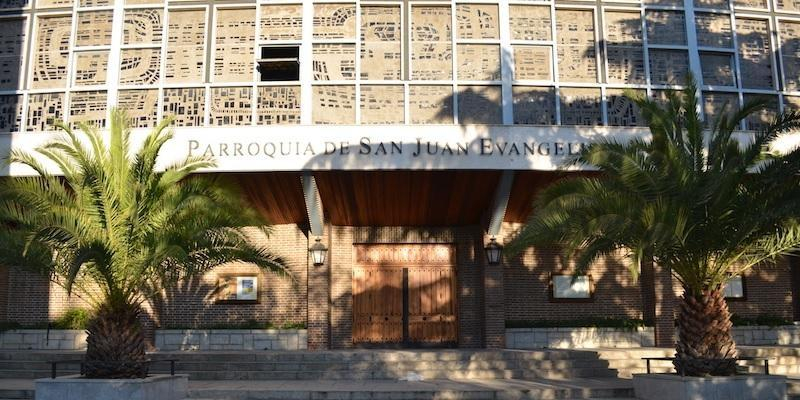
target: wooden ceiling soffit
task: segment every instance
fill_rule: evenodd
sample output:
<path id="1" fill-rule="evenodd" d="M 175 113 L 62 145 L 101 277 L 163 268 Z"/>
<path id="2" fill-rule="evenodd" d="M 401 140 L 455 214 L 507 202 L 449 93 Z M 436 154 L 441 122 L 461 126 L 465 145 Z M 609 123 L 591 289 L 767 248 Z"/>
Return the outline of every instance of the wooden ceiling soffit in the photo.
<path id="1" fill-rule="evenodd" d="M 307 221 L 308 217 L 304 206 L 305 202 L 301 178 L 302 172 L 264 172 L 262 173 L 228 173 L 222 174 L 236 182 L 247 197 L 251 206 L 255 208 L 272 224 L 288 224 L 292 223 L 304 225 Z"/>

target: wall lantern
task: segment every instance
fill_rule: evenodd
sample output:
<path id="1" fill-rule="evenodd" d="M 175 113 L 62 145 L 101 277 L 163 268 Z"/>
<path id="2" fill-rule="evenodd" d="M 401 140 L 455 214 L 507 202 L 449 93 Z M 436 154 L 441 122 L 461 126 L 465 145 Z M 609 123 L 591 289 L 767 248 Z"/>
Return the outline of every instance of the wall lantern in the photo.
<path id="1" fill-rule="evenodd" d="M 497 243 L 495 237 L 491 237 L 490 242 L 486 245 L 485 250 L 487 260 L 489 265 L 497 265 L 500 263 L 502 254 L 502 246 Z"/>
<path id="2" fill-rule="evenodd" d="M 314 244 L 310 247 L 309 251 L 314 265 L 319 266 L 324 265 L 327 252 L 328 249 L 321 243 L 321 238 L 317 237 Z"/>

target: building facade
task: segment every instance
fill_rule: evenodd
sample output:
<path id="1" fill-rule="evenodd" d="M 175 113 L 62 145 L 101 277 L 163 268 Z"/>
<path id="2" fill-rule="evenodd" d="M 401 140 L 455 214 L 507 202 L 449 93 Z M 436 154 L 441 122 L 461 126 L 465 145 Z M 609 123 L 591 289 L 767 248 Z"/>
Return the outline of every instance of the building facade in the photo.
<path id="1" fill-rule="evenodd" d="M 239 184 L 252 204 L 275 224 L 271 237 L 263 239 L 286 263 L 295 279 L 283 280 L 242 265 L 228 265 L 170 292 L 165 303 L 153 306 L 150 320 L 154 327 L 200 327 L 248 321 L 306 324 L 310 348 L 398 345 L 503 347 L 506 326 L 604 318 L 644 320 L 655 325 L 657 343 L 668 346 L 674 334 L 674 307 L 680 289 L 666 270 L 646 265 L 638 282 L 629 278 L 621 255 L 600 261 L 580 280 L 563 279 L 573 272 L 554 249 L 533 249 L 495 265 L 488 265 L 483 249 L 493 236 L 501 243 L 511 237 L 532 212 L 531 203 L 538 189 L 570 172 L 556 170 L 562 161 L 595 136 L 630 137 L 648 134 L 636 107 L 622 95 L 626 88 L 661 99 L 666 89 L 681 88 L 690 71 L 701 86 L 701 111 L 707 120 L 758 95 L 772 98 L 772 108 L 743 123 L 742 130 L 757 128 L 778 111 L 800 107 L 800 2 L 773 0 L 535 1 L 531 0 L 415 1 L 264 0 L 250 1 L 176 0 L 1 0 L 0 11 L 0 154 L 14 148 L 29 149 L 53 136 L 52 119 L 106 126 L 112 106 L 128 110 L 138 139 L 165 117 L 172 117 L 176 136 L 166 147 L 164 163 L 198 153 L 216 157 L 219 166 L 209 170 Z M 755 269 L 730 286 L 731 309 L 740 317 L 772 316 L 785 320 L 800 320 L 800 267 L 788 261 Z M 0 267 L 0 319 L 35 325 L 83 303 L 36 274 Z M 314 266 L 307 250 L 318 238 L 328 249 L 326 263 Z M 27 175 L 30 171 L 3 164 L 0 175 Z"/>

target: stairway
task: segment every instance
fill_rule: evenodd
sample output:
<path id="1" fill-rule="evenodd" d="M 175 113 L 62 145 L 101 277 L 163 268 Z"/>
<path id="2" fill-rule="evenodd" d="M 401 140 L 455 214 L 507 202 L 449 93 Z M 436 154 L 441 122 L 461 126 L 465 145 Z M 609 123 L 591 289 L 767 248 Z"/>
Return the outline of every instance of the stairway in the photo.
<path id="1" fill-rule="evenodd" d="M 633 391 L 629 379 L 632 374 L 646 372 L 643 357 L 661 357 L 673 355 L 670 349 L 642 348 L 636 349 L 556 350 L 354 350 L 350 351 L 167 352 L 154 353 L 150 355 L 153 360 L 177 359 L 176 372 L 190 375 L 190 398 L 201 400 L 250 400 L 350 398 L 398 399 L 633 399 Z M 67 352 L 0 351 L 0 379 L 24 379 L 28 388 L 3 388 L 0 380 L 0 399 L 30 399 L 32 395 L 30 379 L 50 376 L 49 360 L 68 360 L 80 358 L 81 353 Z M 798 378 L 788 380 L 791 399 L 800 400 L 800 349 L 785 347 L 740 347 L 741 354 L 747 356 L 770 357 L 770 373 L 793 375 Z M 651 366 L 652 372 L 672 372 L 671 363 L 654 361 Z M 169 364 L 163 362 L 152 365 L 151 373 L 168 373 Z M 743 363 L 751 373 L 762 373 L 763 363 Z M 78 366 L 59 366 L 59 376 L 77 372 Z M 403 382 L 398 380 L 410 377 L 422 377 L 422 382 Z"/>
<path id="2" fill-rule="evenodd" d="M 163 352 L 150 354 L 153 360 L 177 359 L 177 372 L 188 374 L 191 380 L 369 380 L 405 378 L 411 373 L 417 374 L 424 379 L 552 379 L 616 377 L 618 373 L 608 368 L 608 363 L 590 352 L 539 351 L 433 350 L 413 351 L 359 350 L 345 351 L 308 352 L 303 351 L 277 352 Z M 51 376 L 48 360 L 66 360 L 80 358 L 77 353 L 27 352 L 9 352 L 0 352 L 0 379 L 31 379 Z M 155 363 L 151 369 L 154 373 L 167 373 L 169 363 Z M 78 366 L 59 366 L 60 375 L 78 371 Z"/>
<path id="3" fill-rule="evenodd" d="M 633 397 L 631 382 L 617 378 L 617 372 L 608 368 L 608 362 L 597 357 L 596 353 L 555 350 L 526 351 L 454 350 L 356 350 L 314 352 L 302 351 L 280 352 L 159 352 L 150 355 L 153 360 L 177 359 L 176 372 L 190 375 L 190 398 L 226 400 L 316 399 L 320 398 L 431 399 L 628 399 Z M 80 354 L 65 352 L 0 351 L 0 379 L 32 379 L 50 376 L 49 360 L 67 360 L 79 358 Z M 0 399 L 29 398 L 30 393 L 5 393 L 0 387 Z M 169 363 L 155 363 L 151 369 L 152 373 L 168 373 Z M 75 373 L 78 366 L 59 367 L 59 375 Z M 421 382 L 403 382 L 398 380 L 410 377 L 422 377 Z"/>

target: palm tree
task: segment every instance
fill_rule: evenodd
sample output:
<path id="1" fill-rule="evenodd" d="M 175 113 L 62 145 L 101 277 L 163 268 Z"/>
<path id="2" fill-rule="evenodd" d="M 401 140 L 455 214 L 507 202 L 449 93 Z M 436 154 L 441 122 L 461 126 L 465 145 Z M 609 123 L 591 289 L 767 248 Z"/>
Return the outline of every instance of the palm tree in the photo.
<path id="1" fill-rule="evenodd" d="M 159 300 L 164 292 L 179 282 L 202 274 L 219 265 L 231 262 L 247 262 L 281 275 L 288 275 L 281 260 L 248 238 L 254 226 L 268 234 L 265 221 L 242 201 L 243 197 L 232 187 L 211 176 L 191 175 L 201 169 L 215 166 L 214 160 L 206 157 L 191 157 L 160 170 L 157 166 L 160 149 L 174 136 L 166 129 L 170 121 L 161 122 L 146 138 L 141 148 L 134 153 L 131 147 L 128 119 L 123 111 L 112 110 L 107 144 L 102 133 L 92 126 L 79 124 L 85 140 L 64 123 L 56 123 L 64 135 L 35 149 L 36 155 L 21 151 L 12 151 L 8 161 L 26 165 L 36 173 L 34 177 L 4 179 L 0 184 L 0 239 L 4 244 L 0 257 L 0 263 L 34 268 L 48 273 L 70 293 L 77 288 L 96 309 L 87 330 L 86 375 L 91 378 L 144 377 L 147 373 L 145 358 L 145 338 L 140 319 L 144 302 Z"/>
<path id="2" fill-rule="evenodd" d="M 559 245 L 567 256 L 574 256 L 576 274 L 583 274 L 597 258 L 623 253 L 635 277 L 646 260 L 668 268 L 684 289 L 677 315 L 678 337 L 674 364 L 678 372 L 692 376 L 735 374 L 736 347 L 732 337 L 730 315 L 723 293 L 726 280 L 764 262 L 772 262 L 800 246 L 800 229 L 797 218 L 800 214 L 800 149 L 777 155 L 769 149 L 779 135 L 800 127 L 800 114 L 792 112 L 779 115 L 763 129 L 746 136 L 737 131 L 744 120 L 767 107 L 766 100 L 751 101 L 738 110 L 723 109 L 705 129 L 697 111 L 697 88 L 691 76 L 684 91 L 668 93 L 666 102 L 659 102 L 633 92 L 626 93 L 639 108 L 651 131 L 651 138 L 636 138 L 624 142 L 602 138 L 586 146 L 569 164 L 585 166 L 599 170 L 600 174 L 563 179 L 544 189 L 536 199 L 535 212 L 508 247 L 513 255 L 532 245 Z"/>

